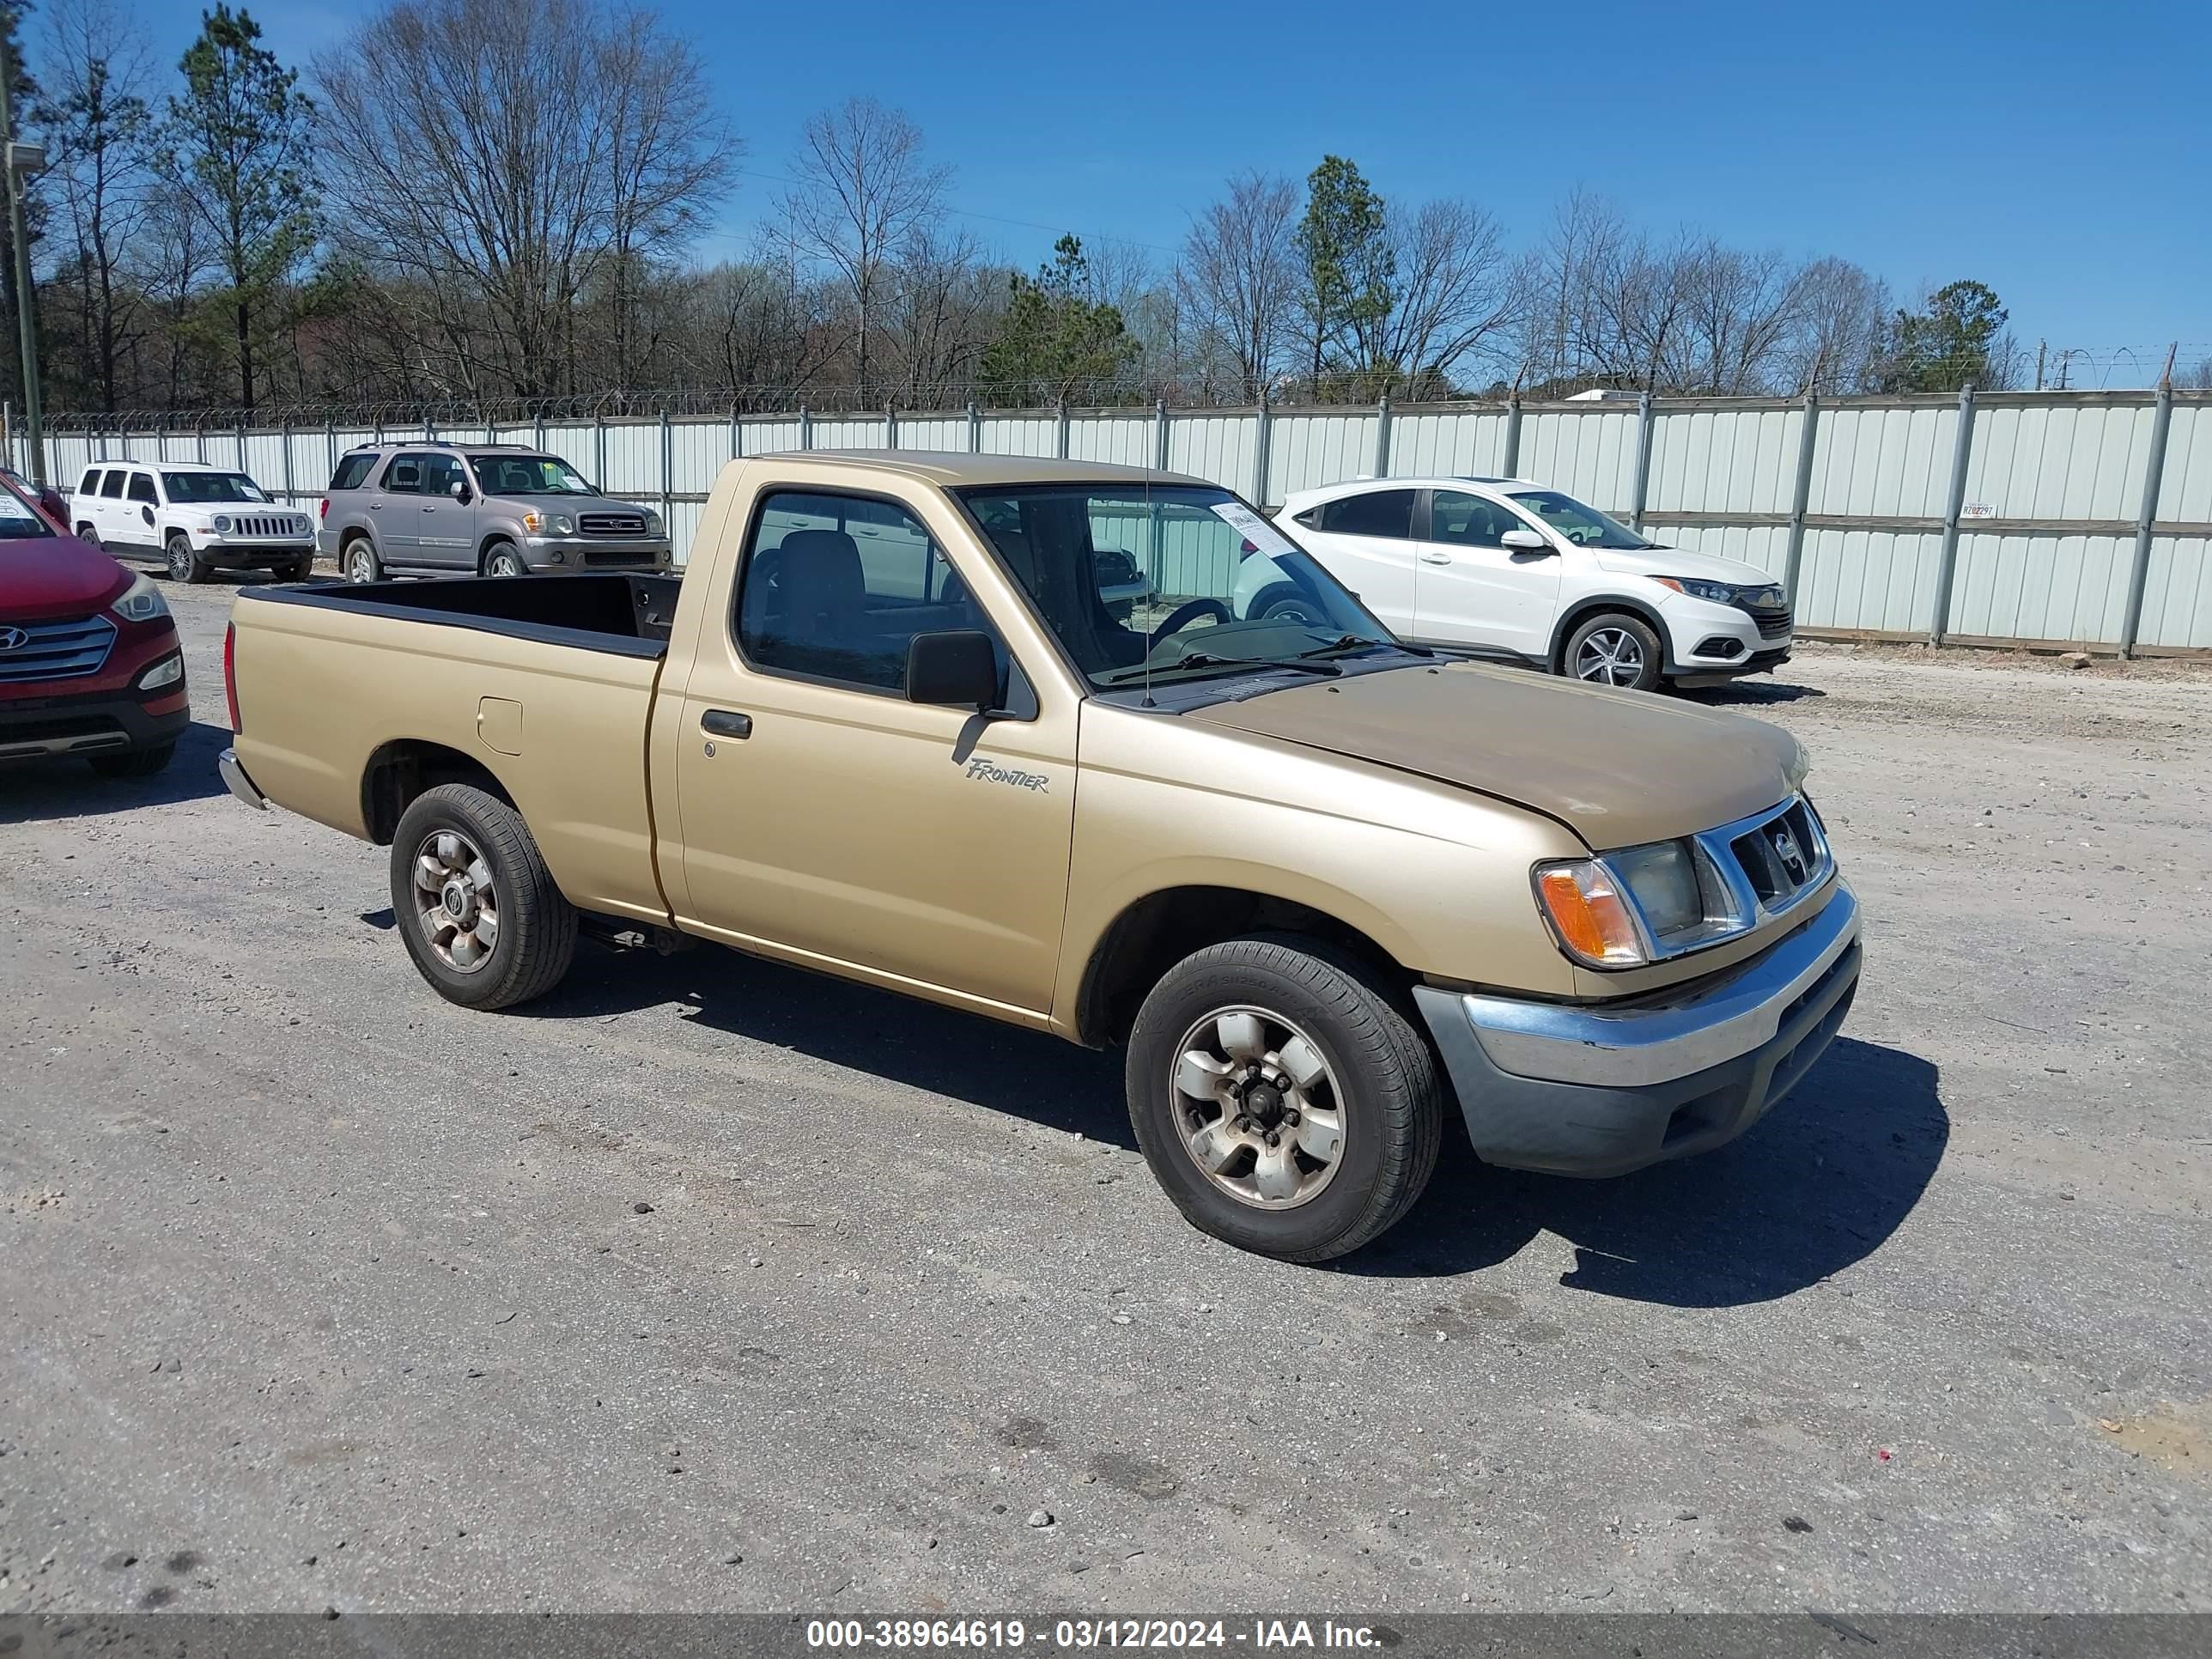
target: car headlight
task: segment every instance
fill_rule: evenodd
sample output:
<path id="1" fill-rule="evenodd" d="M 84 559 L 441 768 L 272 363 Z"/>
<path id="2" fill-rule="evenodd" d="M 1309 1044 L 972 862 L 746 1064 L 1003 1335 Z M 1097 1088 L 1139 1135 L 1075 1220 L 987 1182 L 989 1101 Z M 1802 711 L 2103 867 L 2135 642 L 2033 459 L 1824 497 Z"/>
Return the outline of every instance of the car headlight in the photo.
<path id="1" fill-rule="evenodd" d="M 212 521 L 212 529 L 216 535 L 228 535 L 233 528 L 233 521 L 228 515 L 216 515 Z"/>
<path id="2" fill-rule="evenodd" d="M 574 521 L 568 514 L 556 513 L 549 516 L 549 526 L 551 533 L 559 536 L 569 536 L 574 533 Z"/>
<path id="3" fill-rule="evenodd" d="M 184 663 L 180 654 L 173 654 L 155 663 L 141 675 L 137 683 L 138 690 L 149 691 L 179 683 L 184 679 Z"/>
<path id="4" fill-rule="evenodd" d="M 110 607 L 117 616 L 131 622 L 145 622 L 169 615 L 169 609 L 161 591 L 147 575 L 139 573 L 124 592 Z"/>
<path id="5" fill-rule="evenodd" d="M 656 512 L 647 511 L 645 516 L 645 531 L 648 537 L 657 538 L 664 534 L 665 527 L 661 516 Z"/>
<path id="6" fill-rule="evenodd" d="M 1656 842 L 1608 853 L 1599 858 L 1541 863 L 1534 868 L 1534 884 L 1540 907 L 1560 946 L 1570 957 L 1591 967 L 1614 969 L 1640 965 L 1744 932 L 1753 924 L 1698 843 L 1685 840 Z"/>
<path id="7" fill-rule="evenodd" d="M 1716 581 L 1655 575 L 1650 578 L 1662 586 L 1686 595 L 1717 605 L 1732 605 L 1736 603 L 1736 590 L 1730 585 Z"/>

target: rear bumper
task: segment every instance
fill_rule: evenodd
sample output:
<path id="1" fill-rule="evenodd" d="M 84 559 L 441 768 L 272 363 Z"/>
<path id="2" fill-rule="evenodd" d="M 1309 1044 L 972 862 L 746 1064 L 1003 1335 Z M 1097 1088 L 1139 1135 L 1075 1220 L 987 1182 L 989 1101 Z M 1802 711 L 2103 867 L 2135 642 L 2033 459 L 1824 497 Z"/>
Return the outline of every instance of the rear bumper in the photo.
<path id="1" fill-rule="evenodd" d="M 1413 993 L 1451 1079 L 1476 1152 L 1487 1162 L 1508 1167 L 1583 1176 L 1610 1176 L 1723 1145 L 1751 1127 L 1804 1076 L 1838 1030 L 1857 989 L 1863 953 L 1856 897 L 1838 877 L 1836 891 L 1817 915 L 1754 958 L 1671 1000 L 1644 998 L 1628 1008 L 1541 1004 L 1419 986 Z"/>
<path id="2" fill-rule="evenodd" d="M 0 700 L 0 763 L 155 747 L 175 741 L 190 724 L 189 699 L 181 688 L 151 699 L 115 691 L 58 696 Z"/>
<path id="3" fill-rule="evenodd" d="M 257 810 L 267 810 L 268 801 L 254 784 L 238 759 L 234 749 L 226 747 L 220 754 L 217 763 L 218 775 L 230 793 L 240 800 Z"/>

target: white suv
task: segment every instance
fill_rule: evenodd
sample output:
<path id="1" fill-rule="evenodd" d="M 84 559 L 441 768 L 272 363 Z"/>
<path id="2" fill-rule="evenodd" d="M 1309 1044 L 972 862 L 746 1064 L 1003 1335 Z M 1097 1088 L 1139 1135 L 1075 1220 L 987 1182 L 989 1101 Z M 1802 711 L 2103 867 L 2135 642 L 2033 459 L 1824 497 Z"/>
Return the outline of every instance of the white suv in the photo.
<path id="1" fill-rule="evenodd" d="M 307 513 L 277 506 L 250 477 L 238 470 L 203 464 L 108 462 L 86 467 L 70 501 L 70 523 L 79 538 L 120 557 L 160 556 L 172 578 L 182 582 L 203 582 L 215 568 L 256 568 L 270 569 L 285 580 L 304 580 L 309 575 L 317 547 L 313 520 Z"/>
<path id="2" fill-rule="evenodd" d="M 1657 545 L 1574 498 L 1527 480 L 1482 477 L 1364 479 L 1291 495 L 1279 520 L 1379 618 L 1405 640 L 1524 663 L 1601 684 L 1650 690 L 1665 678 L 1681 685 L 1709 684 L 1772 669 L 1790 656 L 1793 619 L 1781 587 L 1751 563 Z"/>

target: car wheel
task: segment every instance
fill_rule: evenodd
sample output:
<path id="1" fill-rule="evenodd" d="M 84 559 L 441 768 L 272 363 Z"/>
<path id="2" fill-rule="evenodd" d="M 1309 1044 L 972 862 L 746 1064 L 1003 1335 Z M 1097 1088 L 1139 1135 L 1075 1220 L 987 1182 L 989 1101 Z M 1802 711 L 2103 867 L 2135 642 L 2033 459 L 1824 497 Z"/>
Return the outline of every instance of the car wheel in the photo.
<path id="1" fill-rule="evenodd" d="M 1290 622 L 1319 626 L 1326 624 L 1327 617 L 1319 604 L 1291 582 L 1276 582 L 1261 590 L 1249 605 L 1246 614 L 1254 619 Z"/>
<path id="2" fill-rule="evenodd" d="M 519 577 L 527 574 L 526 568 L 513 544 L 498 542 L 493 545 L 485 556 L 483 573 L 489 577 L 499 578 Z"/>
<path id="3" fill-rule="evenodd" d="M 175 746 L 173 743 L 113 753 L 97 754 L 87 757 L 93 769 L 104 776 L 118 778 L 140 778 L 159 774 L 167 767 L 173 757 Z"/>
<path id="4" fill-rule="evenodd" d="M 1445 1094 L 1431 1048 L 1400 1003 L 1368 969 L 1310 939 L 1262 936 L 1231 940 L 1196 952 L 1170 970 L 1143 1002 L 1128 1046 L 1126 1086 L 1138 1142 L 1164 1191 L 1194 1226 L 1241 1249 L 1292 1261 L 1319 1261 L 1352 1251 L 1395 1224 L 1416 1200 L 1432 1172 L 1440 1145 Z"/>
<path id="5" fill-rule="evenodd" d="M 1583 681 L 1624 689 L 1650 690 L 1657 687 L 1663 671 L 1663 650 L 1658 635 L 1643 619 L 1629 613 L 1604 613 L 1586 620 L 1570 637 L 1563 654 L 1564 672 Z"/>
<path id="6" fill-rule="evenodd" d="M 427 981 L 449 1001 L 476 1009 L 499 1009 L 526 1002 L 551 991 L 569 969 L 577 933 L 577 913 L 556 887 L 520 812 L 486 791 L 467 785 L 441 785 L 416 798 L 399 820 L 392 846 L 390 886 L 394 913 L 410 957 Z"/>
<path id="7" fill-rule="evenodd" d="M 182 583 L 193 584 L 207 581 L 211 568 L 205 560 L 191 547 L 189 539 L 183 532 L 171 533 L 165 544 L 165 561 L 167 573 L 171 579 Z"/>
<path id="8" fill-rule="evenodd" d="M 313 560 L 311 556 L 300 559 L 282 568 L 276 573 L 281 580 L 295 583 L 307 581 L 312 576 Z"/>
<path id="9" fill-rule="evenodd" d="M 357 585 L 370 583 L 383 580 L 384 571 L 373 544 L 365 536 L 355 539 L 347 544 L 343 559 L 343 574 L 347 582 Z"/>
<path id="10" fill-rule="evenodd" d="M 76 538 L 95 550 L 105 550 L 103 543 L 96 528 L 89 523 L 77 525 L 76 531 Z"/>

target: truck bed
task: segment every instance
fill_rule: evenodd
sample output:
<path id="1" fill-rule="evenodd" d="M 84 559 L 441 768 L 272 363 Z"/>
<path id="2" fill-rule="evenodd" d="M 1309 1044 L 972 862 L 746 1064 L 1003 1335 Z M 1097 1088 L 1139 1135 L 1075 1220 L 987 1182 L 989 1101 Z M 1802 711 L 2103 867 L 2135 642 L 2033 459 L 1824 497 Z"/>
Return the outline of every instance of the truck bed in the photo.
<path id="1" fill-rule="evenodd" d="M 248 590 L 254 599 L 320 606 L 341 606 L 358 612 L 638 657 L 659 658 L 665 651 L 682 580 L 678 576 L 627 574 L 495 579 L 484 578 L 273 586 Z"/>

